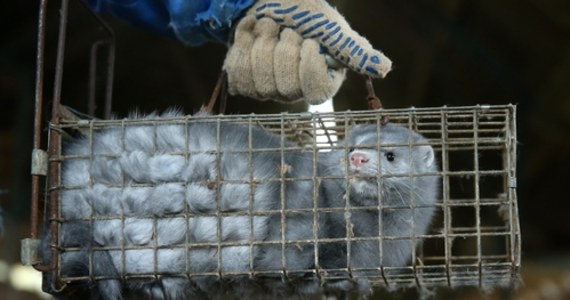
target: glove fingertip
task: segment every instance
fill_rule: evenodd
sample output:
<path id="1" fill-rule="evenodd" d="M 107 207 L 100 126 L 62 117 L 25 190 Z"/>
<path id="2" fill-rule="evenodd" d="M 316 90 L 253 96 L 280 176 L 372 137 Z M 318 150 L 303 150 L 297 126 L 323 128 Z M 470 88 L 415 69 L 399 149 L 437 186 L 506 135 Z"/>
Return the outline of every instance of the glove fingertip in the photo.
<path id="1" fill-rule="evenodd" d="M 253 29 L 255 25 L 257 20 L 256 19 L 254 16 L 249 15 L 242 18 L 237 25 L 236 29 L 236 33 L 243 31 L 251 32 Z"/>
<path id="2" fill-rule="evenodd" d="M 293 30 L 289 28 L 286 28 L 281 31 L 280 36 L 280 41 L 283 42 L 290 44 L 301 45 L 303 41 L 303 39 L 298 33 Z"/>
<path id="3" fill-rule="evenodd" d="M 253 32 L 258 36 L 270 37 L 275 38 L 278 36 L 279 30 L 279 25 L 269 18 L 262 18 L 257 21 L 257 22 L 254 27 Z"/>
<path id="4" fill-rule="evenodd" d="M 383 78 L 391 71 L 392 67 L 392 61 L 380 51 L 374 50 L 371 54 L 366 64 L 362 63 L 361 66 L 363 74 L 371 76 L 375 78 Z"/>

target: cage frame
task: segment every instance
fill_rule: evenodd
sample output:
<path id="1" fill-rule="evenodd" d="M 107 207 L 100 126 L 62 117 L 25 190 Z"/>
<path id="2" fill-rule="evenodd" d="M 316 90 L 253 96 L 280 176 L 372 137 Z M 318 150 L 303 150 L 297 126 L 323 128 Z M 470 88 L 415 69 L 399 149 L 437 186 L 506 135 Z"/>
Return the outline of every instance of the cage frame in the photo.
<path id="1" fill-rule="evenodd" d="M 36 56 L 36 66 L 34 96 L 35 107 L 34 112 L 33 145 L 31 179 L 31 199 L 30 238 L 22 240 L 22 260 L 24 264 L 32 265 L 38 270 L 43 272 L 53 270 L 58 261 L 54 254 L 52 263 L 48 265 L 42 264 L 39 255 L 39 248 L 40 218 L 42 191 L 48 184 L 45 177 L 56 178 L 59 172 L 52 162 L 47 161 L 49 156 L 60 151 L 61 144 L 49 143 L 48 149 L 43 150 L 43 120 L 46 98 L 44 91 L 45 87 L 46 61 L 46 44 L 48 9 L 48 0 L 40 0 L 39 5 Z M 79 1 L 100 26 L 106 36 L 94 42 L 91 47 L 89 71 L 88 114 L 94 117 L 96 106 L 96 91 L 95 84 L 97 75 L 98 53 L 104 46 L 108 49 L 106 61 L 104 107 L 103 117 L 108 118 L 111 114 L 116 43 L 113 29 L 99 16 L 87 7 L 85 2 Z M 59 19 L 53 89 L 49 122 L 53 124 L 59 124 L 62 117 L 73 115 L 62 105 L 61 100 L 66 43 L 69 6 L 69 0 L 60 0 Z M 50 132 L 48 139 L 52 137 L 59 141 L 60 132 Z M 53 219 L 56 214 L 54 207 L 49 213 Z M 51 238 L 55 238 L 54 232 Z"/>

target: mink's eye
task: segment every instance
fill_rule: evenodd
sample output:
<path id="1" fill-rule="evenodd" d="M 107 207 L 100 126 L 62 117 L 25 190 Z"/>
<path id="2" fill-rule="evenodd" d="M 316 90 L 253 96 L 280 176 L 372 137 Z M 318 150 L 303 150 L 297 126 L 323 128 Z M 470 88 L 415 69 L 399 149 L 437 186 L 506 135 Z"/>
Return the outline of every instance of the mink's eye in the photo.
<path id="1" fill-rule="evenodd" d="M 351 153 L 355 151 L 355 148 L 354 147 L 350 147 L 348 150 L 350 154 Z"/>
<path id="2" fill-rule="evenodd" d="M 389 152 L 385 153 L 385 155 L 386 159 L 390 162 L 393 162 L 395 159 L 395 154 L 392 152 Z"/>

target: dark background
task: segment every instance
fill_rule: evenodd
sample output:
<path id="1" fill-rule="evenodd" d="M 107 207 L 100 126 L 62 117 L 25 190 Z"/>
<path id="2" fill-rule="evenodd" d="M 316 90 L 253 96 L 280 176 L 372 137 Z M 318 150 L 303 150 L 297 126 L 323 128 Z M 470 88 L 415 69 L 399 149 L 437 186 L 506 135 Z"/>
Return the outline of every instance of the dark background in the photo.
<path id="1" fill-rule="evenodd" d="M 546 299 L 543 283 L 554 282 L 561 292 L 559 300 L 570 298 L 570 196 L 566 188 L 570 188 L 570 0 L 503 0 L 489 1 L 451 0 L 443 1 L 421 0 L 362 0 L 358 1 L 333 1 L 357 31 L 366 36 L 374 46 L 383 50 L 394 62 L 394 69 L 385 80 L 376 81 L 376 91 L 387 108 L 426 107 L 518 103 L 518 192 L 523 234 L 523 272 L 527 286 L 518 294 L 522 300 L 526 293 L 534 293 Z M 0 50 L 0 203 L 5 212 L 6 229 L 0 243 L 0 259 L 13 263 L 19 261 L 19 240 L 29 235 L 30 160 L 32 138 L 37 22 L 39 1 L 5 1 L 0 12 L 1 35 Z M 197 48 L 186 48 L 177 41 L 137 30 L 115 20 L 106 18 L 115 30 L 117 43 L 113 112 L 121 117 L 136 107 L 144 111 L 161 110 L 176 105 L 188 113 L 195 112 L 209 97 L 221 67 L 226 49 L 225 45 L 211 44 Z M 64 73 L 62 103 L 86 112 L 89 47 L 93 41 L 104 36 L 91 14 L 77 1 L 71 2 Z M 58 20 L 59 1 L 50 1 L 47 28 L 45 97 L 47 109 L 51 103 Z M 335 100 L 337 110 L 366 108 L 364 82 L 360 76 L 351 73 Z M 303 111 L 303 105 L 289 106 L 231 97 L 228 106 L 228 113 Z M 5 283 L 0 282 L 0 299 L 23 299 L 24 295 L 9 290 Z"/>

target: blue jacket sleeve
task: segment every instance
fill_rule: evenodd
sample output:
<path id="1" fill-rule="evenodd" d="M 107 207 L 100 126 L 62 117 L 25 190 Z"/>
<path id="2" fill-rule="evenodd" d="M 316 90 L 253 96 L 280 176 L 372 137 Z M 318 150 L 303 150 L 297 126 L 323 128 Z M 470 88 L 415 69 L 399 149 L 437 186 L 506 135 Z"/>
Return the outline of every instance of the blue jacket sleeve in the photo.
<path id="1" fill-rule="evenodd" d="M 97 12 L 113 16 L 126 22 L 136 27 L 176 38 L 189 46 L 197 46 L 210 41 L 221 42 L 226 42 L 232 27 L 248 8 L 253 4 L 256 0 L 87 0 L 88 4 Z"/>

